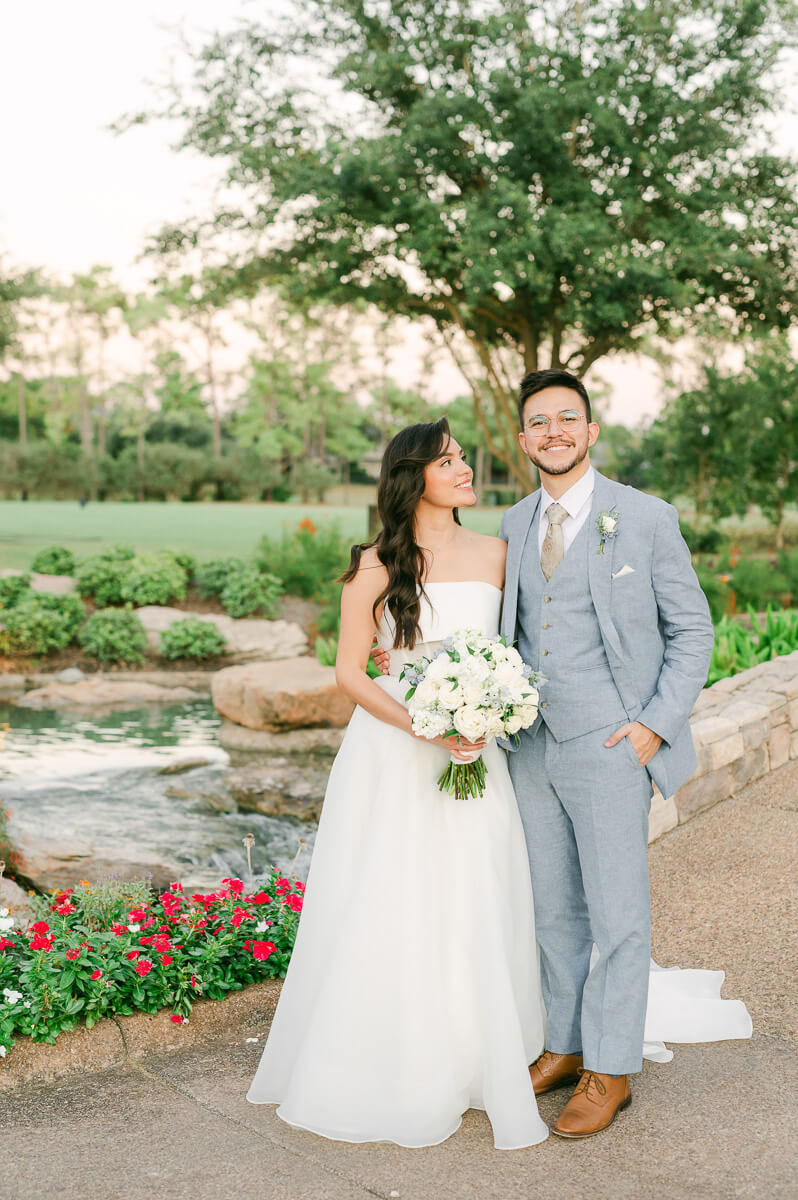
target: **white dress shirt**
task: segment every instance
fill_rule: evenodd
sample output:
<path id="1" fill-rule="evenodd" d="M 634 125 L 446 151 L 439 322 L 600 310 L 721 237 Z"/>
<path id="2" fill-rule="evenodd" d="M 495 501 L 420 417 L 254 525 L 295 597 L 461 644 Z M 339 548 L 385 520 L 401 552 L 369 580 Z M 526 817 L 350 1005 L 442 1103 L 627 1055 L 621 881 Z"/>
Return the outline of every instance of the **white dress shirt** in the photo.
<path id="1" fill-rule="evenodd" d="M 590 466 L 587 473 L 562 495 L 557 502 L 567 511 L 568 515 L 562 523 L 564 553 L 566 553 L 585 522 L 590 512 L 595 480 L 595 472 Z M 546 491 L 545 486 L 541 485 L 541 497 L 539 509 L 538 541 L 540 553 L 549 524 L 545 511 L 555 500 Z"/>

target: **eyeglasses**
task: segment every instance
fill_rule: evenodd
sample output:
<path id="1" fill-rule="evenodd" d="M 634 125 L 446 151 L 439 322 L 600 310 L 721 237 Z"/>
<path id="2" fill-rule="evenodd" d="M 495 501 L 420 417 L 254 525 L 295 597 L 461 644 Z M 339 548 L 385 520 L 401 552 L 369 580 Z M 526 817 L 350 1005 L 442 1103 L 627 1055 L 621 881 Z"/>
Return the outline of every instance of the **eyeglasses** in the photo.
<path id="1" fill-rule="evenodd" d="M 542 414 L 536 414 L 529 417 L 525 424 L 526 431 L 536 437 L 548 432 L 553 422 L 564 432 L 574 431 L 581 422 L 586 419 L 584 414 L 574 410 L 563 410 L 554 419 Z"/>

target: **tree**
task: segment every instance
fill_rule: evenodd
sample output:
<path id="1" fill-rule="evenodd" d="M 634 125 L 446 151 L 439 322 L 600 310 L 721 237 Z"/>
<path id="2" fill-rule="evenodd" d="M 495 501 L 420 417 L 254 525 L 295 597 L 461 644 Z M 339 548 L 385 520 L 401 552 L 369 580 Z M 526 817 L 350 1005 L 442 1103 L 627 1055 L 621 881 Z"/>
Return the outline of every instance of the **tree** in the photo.
<path id="1" fill-rule="evenodd" d="M 244 22 L 196 50 L 192 88 L 176 93 L 165 115 L 184 122 L 183 146 L 223 160 L 227 180 L 243 198 L 238 210 L 227 204 L 214 223 L 235 246 L 226 286 L 249 293 L 268 282 L 292 299 L 372 303 L 386 314 L 425 318 L 436 326 L 469 379 L 485 444 L 527 485 L 528 465 L 517 444 L 513 398 L 519 371 L 553 364 L 583 374 L 607 353 L 633 349 L 652 335 L 673 339 L 698 320 L 732 336 L 790 324 L 796 302 L 796 168 L 768 150 L 763 118 L 782 102 L 772 75 L 782 45 L 795 34 L 794 0 L 650 0 L 571 0 L 540 7 L 517 0 L 389 0 L 369 6 L 358 0 L 304 0 L 286 21 Z M 160 244 L 172 250 L 196 246 L 205 229 L 165 229 Z M 487 416 L 491 403 L 498 418 L 494 434 Z M 301 84 L 291 67 L 302 61 Z"/>
<path id="2" fill-rule="evenodd" d="M 713 365 L 705 367 L 700 387 L 674 398 L 643 436 L 641 449 L 645 482 L 670 497 L 685 495 L 693 498 L 698 521 L 709 514 L 717 518 L 732 513 L 743 515 L 751 504 L 757 504 L 776 528 L 776 548 L 783 547 L 783 522 L 786 505 L 798 501 L 798 363 L 785 338 L 775 335 L 751 349 L 742 370 L 732 374 Z"/>
<path id="3" fill-rule="evenodd" d="M 104 457 L 106 450 L 106 371 L 105 354 L 106 344 L 114 329 L 113 314 L 126 311 L 127 301 L 125 294 L 112 278 L 110 266 L 95 265 L 88 272 L 74 274 L 69 284 L 57 290 L 56 295 L 67 304 L 72 338 L 72 360 L 82 384 L 81 427 L 81 442 L 84 453 L 89 454 L 93 451 L 93 433 L 90 405 L 89 378 L 91 373 L 86 336 L 87 326 L 93 336 L 95 353 L 94 372 L 97 385 L 97 451 L 100 458 Z"/>

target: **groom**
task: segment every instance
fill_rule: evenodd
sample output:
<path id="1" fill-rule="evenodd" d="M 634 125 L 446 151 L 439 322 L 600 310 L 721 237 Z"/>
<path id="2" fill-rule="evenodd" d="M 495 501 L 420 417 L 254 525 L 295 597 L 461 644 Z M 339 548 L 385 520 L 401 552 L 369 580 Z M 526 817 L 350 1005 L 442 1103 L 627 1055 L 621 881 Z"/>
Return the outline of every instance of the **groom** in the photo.
<path id="1" fill-rule="evenodd" d="M 528 843 L 547 1020 L 546 1049 L 530 1068 L 535 1094 L 577 1083 L 552 1131 L 565 1138 L 583 1138 L 602 1131 L 631 1100 L 628 1075 L 641 1070 L 650 956 L 650 902 L 647 858 L 648 818 L 653 780 L 666 797 L 674 793 L 692 773 L 696 764 L 688 717 L 706 679 L 713 642 L 712 622 L 673 508 L 661 500 L 603 477 L 590 466 L 589 452 L 599 433 L 583 383 L 563 370 L 541 370 L 526 375 L 520 387 L 520 445 L 540 473 L 541 487 L 505 513 L 499 535 L 508 543 L 502 634 L 516 641 L 523 660 L 546 675 L 537 723 L 524 733 L 508 760 Z M 591 970 L 593 943 L 599 956 Z"/>

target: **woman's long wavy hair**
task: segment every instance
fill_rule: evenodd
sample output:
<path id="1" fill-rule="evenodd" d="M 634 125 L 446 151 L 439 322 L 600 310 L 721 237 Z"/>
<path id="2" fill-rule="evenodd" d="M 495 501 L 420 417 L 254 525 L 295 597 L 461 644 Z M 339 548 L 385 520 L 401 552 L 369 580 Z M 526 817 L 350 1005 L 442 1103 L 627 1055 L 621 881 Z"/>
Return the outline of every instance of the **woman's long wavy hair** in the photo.
<path id="1" fill-rule="evenodd" d="M 444 417 L 435 422 L 414 424 L 397 433 L 387 445 L 382 461 L 377 491 L 377 505 L 382 527 L 374 542 L 352 546 L 349 566 L 339 581 L 345 583 L 355 578 L 363 551 L 373 546 L 388 573 L 388 582 L 374 603 L 373 611 L 376 622 L 378 608 L 383 602 L 395 624 L 395 647 L 413 648 L 419 633 L 420 599 L 424 592 L 424 578 L 427 566 L 423 552 L 415 540 L 415 511 L 425 489 L 424 469 L 441 455 L 451 436 L 448 421 Z M 458 510 L 453 508 L 454 521 L 460 525 Z"/>

